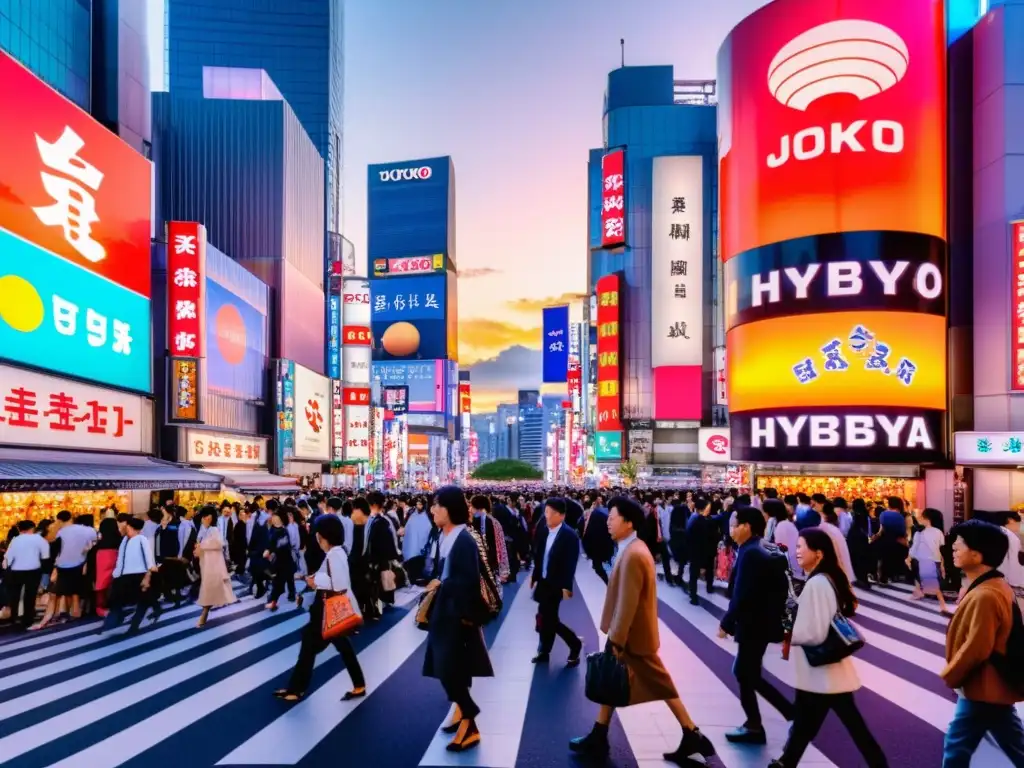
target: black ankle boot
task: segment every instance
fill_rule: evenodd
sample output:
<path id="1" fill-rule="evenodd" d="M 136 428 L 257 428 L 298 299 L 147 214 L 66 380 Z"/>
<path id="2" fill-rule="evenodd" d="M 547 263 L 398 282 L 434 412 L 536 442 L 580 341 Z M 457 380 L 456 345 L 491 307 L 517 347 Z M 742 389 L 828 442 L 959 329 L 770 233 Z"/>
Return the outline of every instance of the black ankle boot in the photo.
<path id="1" fill-rule="evenodd" d="M 692 730 L 684 730 L 680 744 L 676 751 L 662 755 L 665 760 L 683 766 L 692 764 L 689 758 L 693 755 L 699 754 L 706 758 L 715 755 L 715 750 L 709 739 L 696 728 Z"/>
<path id="2" fill-rule="evenodd" d="M 585 736 L 572 739 L 569 746 L 572 752 L 597 757 L 603 757 L 608 755 L 610 751 L 608 736 L 608 726 L 599 723 L 595 723 L 590 733 Z"/>

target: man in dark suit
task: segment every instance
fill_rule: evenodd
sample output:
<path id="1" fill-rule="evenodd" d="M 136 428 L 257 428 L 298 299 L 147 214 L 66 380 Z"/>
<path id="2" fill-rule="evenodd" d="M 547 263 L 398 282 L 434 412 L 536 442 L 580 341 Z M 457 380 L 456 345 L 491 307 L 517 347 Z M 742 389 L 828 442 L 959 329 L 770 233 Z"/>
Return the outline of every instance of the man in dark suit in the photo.
<path id="1" fill-rule="evenodd" d="M 254 588 L 256 599 L 262 599 L 267 592 L 267 570 L 268 564 L 264 557 L 264 553 L 269 549 L 269 533 L 266 525 L 259 522 L 258 515 L 254 514 L 245 520 L 244 527 L 246 531 L 247 541 L 248 567 L 251 578 L 250 589 Z"/>
<path id="2" fill-rule="evenodd" d="M 582 529 L 582 540 L 584 552 L 590 560 L 594 571 L 607 586 L 609 579 L 605 564 L 611 560 L 614 553 L 614 543 L 608 529 L 608 515 L 606 511 L 595 504 L 586 515 Z"/>
<path id="3" fill-rule="evenodd" d="M 570 650 L 567 666 L 574 667 L 579 665 L 584 643 L 572 630 L 559 620 L 559 607 L 562 600 L 571 598 L 580 545 L 579 538 L 566 523 L 566 504 L 562 498 L 551 498 L 546 501 L 544 513 L 545 524 L 537 527 L 533 553 L 534 565 L 531 575 L 531 585 L 534 589 L 533 597 L 538 604 L 537 622 L 540 639 L 538 654 L 532 661 L 536 663 L 543 663 L 549 660 L 556 635 L 562 638 Z"/>
<path id="4" fill-rule="evenodd" d="M 758 693 L 790 721 L 793 716 L 793 705 L 773 686 L 764 679 L 762 673 L 763 658 L 769 644 L 783 640 L 782 613 L 788 588 L 785 571 L 785 558 L 771 554 L 760 545 L 767 524 L 761 511 L 749 506 L 741 506 L 736 511 L 736 521 L 729 534 L 739 546 L 734 568 L 735 583 L 728 610 L 722 620 L 719 632 L 721 638 L 731 634 L 736 640 L 738 649 L 733 668 L 740 690 L 740 700 L 746 716 L 744 725 L 726 734 L 727 740 L 734 743 L 765 744 L 766 738 L 757 698 Z"/>

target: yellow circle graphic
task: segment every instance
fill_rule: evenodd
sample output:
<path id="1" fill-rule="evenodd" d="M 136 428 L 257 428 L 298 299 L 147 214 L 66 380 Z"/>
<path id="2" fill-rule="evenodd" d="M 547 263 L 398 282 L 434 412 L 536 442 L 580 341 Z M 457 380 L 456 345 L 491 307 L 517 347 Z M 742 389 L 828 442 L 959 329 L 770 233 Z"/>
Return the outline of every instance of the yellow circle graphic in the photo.
<path id="1" fill-rule="evenodd" d="M 42 324 L 44 317 L 44 306 L 41 298 L 35 287 L 25 279 L 15 275 L 0 276 L 0 318 L 16 331 L 27 333 L 34 331 Z"/>

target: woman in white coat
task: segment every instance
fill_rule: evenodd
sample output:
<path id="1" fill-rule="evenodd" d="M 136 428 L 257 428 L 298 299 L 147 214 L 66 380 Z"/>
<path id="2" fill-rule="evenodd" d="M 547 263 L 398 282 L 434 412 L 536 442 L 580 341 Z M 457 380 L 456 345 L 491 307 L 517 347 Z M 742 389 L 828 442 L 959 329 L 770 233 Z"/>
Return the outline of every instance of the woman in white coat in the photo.
<path id="1" fill-rule="evenodd" d="M 224 606 L 236 602 L 237 598 L 233 590 L 224 554 L 224 544 L 221 538 L 218 527 L 215 523 L 216 509 L 212 506 L 206 506 L 200 514 L 200 532 L 197 538 L 196 554 L 199 564 L 201 577 L 200 588 L 197 604 L 203 608 L 197 626 L 201 629 L 207 622 L 211 609 Z"/>
<path id="2" fill-rule="evenodd" d="M 801 530 L 797 546 L 797 556 L 804 571 L 809 576 L 799 598 L 792 639 L 796 695 L 794 720 L 782 756 L 771 763 L 770 768 L 796 768 L 810 742 L 816 737 L 830 710 L 834 711 L 849 732 L 869 768 L 886 768 L 888 764 L 881 748 L 870 732 L 854 700 L 853 693 L 862 687 L 852 659 L 847 657 L 836 663 L 813 667 L 809 664 L 804 648 L 820 645 L 826 641 L 834 616 L 839 612 L 848 617 L 856 611 L 856 600 L 848 579 L 840 564 L 831 537 L 818 527 Z"/>

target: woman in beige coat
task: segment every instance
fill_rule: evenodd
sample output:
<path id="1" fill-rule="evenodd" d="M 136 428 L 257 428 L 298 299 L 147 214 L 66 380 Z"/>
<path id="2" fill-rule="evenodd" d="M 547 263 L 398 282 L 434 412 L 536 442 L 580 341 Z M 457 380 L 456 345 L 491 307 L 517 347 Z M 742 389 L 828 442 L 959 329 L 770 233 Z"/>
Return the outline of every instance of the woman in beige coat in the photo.
<path id="1" fill-rule="evenodd" d="M 658 654 L 660 644 L 657 609 L 657 584 L 653 558 L 648 547 L 636 535 L 645 518 L 642 508 L 629 497 L 616 497 L 609 502 L 608 529 L 617 546 L 617 554 L 608 585 L 601 621 L 601 631 L 607 635 L 608 649 L 626 666 L 629 675 L 630 695 L 629 705 L 664 700 L 683 729 L 682 742 L 674 752 L 664 754 L 665 760 L 680 765 L 694 765 L 689 756 L 699 754 L 707 758 L 716 753 L 709 739 L 701 733 L 681 702 L 673 682 Z M 570 750 L 598 758 L 606 757 L 609 752 L 608 729 L 614 710 L 607 706 L 601 706 L 595 725 L 588 735 L 571 740 Z"/>
<path id="2" fill-rule="evenodd" d="M 196 550 L 201 578 L 198 604 L 203 608 L 197 627 L 202 628 L 206 623 L 211 609 L 234 603 L 237 599 L 232 588 L 224 554 L 224 545 L 215 522 L 217 513 L 214 507 L 206 506 L 200 514 L 200 530 L 198 535 Z"/>

